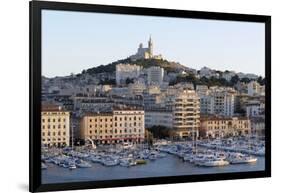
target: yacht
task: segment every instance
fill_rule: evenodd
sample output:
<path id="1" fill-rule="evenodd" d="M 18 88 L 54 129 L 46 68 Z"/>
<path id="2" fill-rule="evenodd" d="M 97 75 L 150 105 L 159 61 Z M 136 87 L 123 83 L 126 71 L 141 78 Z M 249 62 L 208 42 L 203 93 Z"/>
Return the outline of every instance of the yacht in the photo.
<path id="1" fill-rule="evenodd" d="M 69 163 L 69 169 L 71 170 L 76 169 L 76 167 L 75 163 Z"/>
<path id="2" fill-rule="evenodd" d="M 89 168 L 93 166 L 91 164 L 87 162 L 82 160 L 78 160 L 76 163 L 77 167 L 82 168 Z"/>
<path id="3" fill-rule="evenodd" d="M 197 160 L 196 164 L 200 166 L 212 167 L 223 166 L 229 165 L 229 162 L 221 158 L 217 157 L 207 157 L 206 159 L 199 162 Z"/>
<path id="4" fill-rule="evenodd" d="M 236 164 L 251 163 L 255 163 L 257 160 L 257 158 L 252 156 L 247 155 L 239 153 L 234 153 L 230 155 L 228 159 L 231 164 Z"/>
<path id="5" fill-rule="evenodd" d="M 104 159 L 102 163 L 104 164 L 102 165 L 109 166 L 115 166 L 119 164 L 119 161 L 116 159 Z"/>
<path id="6" fill-rule="evenodd" d="M 42 170 L 47 169 L 47 165 L 42 162 L 41 163 L 41 169 L 44 169 Z"/>

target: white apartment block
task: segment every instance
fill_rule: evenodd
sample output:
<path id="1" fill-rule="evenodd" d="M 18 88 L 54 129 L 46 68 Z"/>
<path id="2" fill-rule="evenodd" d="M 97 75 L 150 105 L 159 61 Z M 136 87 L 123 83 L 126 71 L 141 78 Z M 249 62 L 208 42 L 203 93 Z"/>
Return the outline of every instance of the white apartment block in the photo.
<path id="1" fill-rule="evenodd" d="M 204 77 L 208 78 L 213 77 L 219 77 L 219 74 L 215 72 L 217 71 L 211 69 L 207 67 L 204 67 L 200 69 L 199 73 L 200 77 Z"/>
<path id="2" fill-rule="evenodd" d="M 117 65 L 116 66 L 116 84 L 118 85 L 125 84 L 127 79 L 134 79 L 139 77 L 142 68 L 140 66 L 133 64 L 119 64 Z"/>
<path id="3" fill-rule="evenodd" d="M 229 71 L 227 72 L 223 72 L 222 77 L 223 78 L 227 80 L 227 81 L 231 81 L 232 77 L 233 77 L 237 74 L 233 71 Z"/>
<path id="4" fill-rule="evenodd" d="M 232 89 L 221 87 L 213 87 L 215 88 L 211 88 L 207 94 L 208 95 L 200 95 L 200 108 L 201 114 L 214 114 L 224 116 L 233 116 L 234 113 L 235 91 Z"/>
<path id="5" fill-rule="evenodd" d="M 203 114 L 214 114 L 214 100 L 215 102 L 214 98 L 208 95 L 201 95 L 200 98 L 200 113 Z"/>
<path id="6" fill-rule="evenodd" d="M 198 136 L 198 131 L 200 124 L 200 105 L 199 98 L 194 90 L 180 90 L 172 96 L 168 96 L 165 98 L 170 98 L 166 103 L 165 110 L 160 110 L 156 108 L 155 109 L 151 108 L 151 109 L 145 111 L 145 123 L 146 127 L 159 126 L 163 126 L 174 129 L 180 138 L 190 137 L 194 137 Z M 167 107 L 171 105 L 171 109 Z"/>
<path id="7" fill-rule="evenodd" d="M 198 96 L 207 95 L 209 91 L 209 89 L 207 85 L 196 85 L 196 91 L 198 95 Z"/>
<path id="8" fill-rule="evenodd" d="M 252 81 L 248 83 L 247 88 L 248 95 L 253 96 L 265 95 L 265 86 L 261 86 L 257 81 Z"/>
<path id="9" fill-rule="evenodd" d="M 249 101 L 249 102 L 245 104 L 246 108 L 246 113 L 247 117 L 264 117 L 265 113 L 265 104 L 259 101 Z"/>
<path id="10" fill-rule="evenodd" d="M 234 92 L 233 92 L 226 90 L 221 90 L 215 89 L 217 90 L 213 90 L 210 94 L 214 101 L 214 110 L 214 114 L 226 116 L 233 116 L 234 112 L 234 100 L 235 96 Z"/>
<path id="11" fill-rule="evenodd" d="M 147 76 L 148 84 L 151 85 L 153 84 L 160 85 L 163 83 L 164 73 L 164 69 L 158 66 L 153 66 L 147 69 Z"/>

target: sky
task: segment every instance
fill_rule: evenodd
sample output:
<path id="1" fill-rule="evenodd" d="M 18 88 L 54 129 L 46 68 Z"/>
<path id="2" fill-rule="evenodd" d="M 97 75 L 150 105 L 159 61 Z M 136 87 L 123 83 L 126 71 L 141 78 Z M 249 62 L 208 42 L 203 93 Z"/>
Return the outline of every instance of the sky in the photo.
<path id="1" fill-rule="evenodd" d="M 43 10 L 42 17 L 42 74 L 47 77 L 64 76 L 79 73 L 84 69 L 107 64 L 117 60 L 126 58 L 131 55 L 135 54 L 140 43 L 147 47 L 147 42 L 151 34 L 154 45 L 154 54 L 161 54 L 166 60 L 178 62 L 188 67 L 193 68 L 198 70 L 205 66 L 218 70 L 233 70 L 237 72 L 252 73 L 264 76 L 265 72 L 265 25 L 262 23 L 195 19 L 142 16 L 80 12 L 66 11 Z"/>

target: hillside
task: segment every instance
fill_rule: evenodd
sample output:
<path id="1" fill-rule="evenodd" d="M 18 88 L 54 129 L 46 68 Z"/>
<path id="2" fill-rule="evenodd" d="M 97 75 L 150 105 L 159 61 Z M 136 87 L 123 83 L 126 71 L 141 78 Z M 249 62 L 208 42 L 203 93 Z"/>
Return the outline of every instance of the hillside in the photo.
<path id="1" fill-rule="evenodd" d="M 130 57 L 126 59 L 124 59 L 116 61 L 106 65 L 102 65 L 85 70 L 82 71 L 82 75 L 84 73 L 92 74 L 103 73 L 112 73 L 115 71 L 116 67 L 116 65 L 120 63 L 127 64 L 135 64 L 143 67 L 144 68 L 148 68 L 151 66 L 159 66 L 165 69 L 165 71 L 170 72 L 177 72 L 180 70 L 186 69 L 186 67 L 180 64 L 175 62 L 171 62 L 166 60 L 150 59 L 142 59 L 135 61 L 131 61 Z"/>

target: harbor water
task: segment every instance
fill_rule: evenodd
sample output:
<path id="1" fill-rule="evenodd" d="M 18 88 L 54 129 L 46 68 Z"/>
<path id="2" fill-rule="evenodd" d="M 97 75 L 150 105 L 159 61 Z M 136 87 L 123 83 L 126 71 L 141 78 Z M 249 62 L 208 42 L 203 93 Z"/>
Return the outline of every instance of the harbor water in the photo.
<path id="1" fill-rule="evenodd" d="M 98 163 L 93 163 L 91 168 L 79 168 L 71 170 L 67 168 L 60 167 L 54 164 L 49 163 L 47 164 L 48 168 L 47 170 L 42 170 L 42 184 L 75 182 L 90 181 L 108 180 L 121 179 L 138 178 L 153 177 L 174 176 L 187 175 L 202 174 L 223 173 L 238 172 L 257 171 L 261 171 L 265 169 L 265 157 L 258 157 L 258 161 L 254 163 L 242 164 L 237 164 L 218 167 L 200 167 L 188 162 L 185 162 L 177 157 L 169 154 L 166 157 L 152 161 L 149 160 L 147 164 L 134 166 L 135 167 L 127 167 L 117 166 L 109 167 L 102 165 Z"/>

